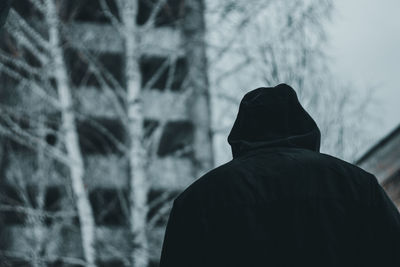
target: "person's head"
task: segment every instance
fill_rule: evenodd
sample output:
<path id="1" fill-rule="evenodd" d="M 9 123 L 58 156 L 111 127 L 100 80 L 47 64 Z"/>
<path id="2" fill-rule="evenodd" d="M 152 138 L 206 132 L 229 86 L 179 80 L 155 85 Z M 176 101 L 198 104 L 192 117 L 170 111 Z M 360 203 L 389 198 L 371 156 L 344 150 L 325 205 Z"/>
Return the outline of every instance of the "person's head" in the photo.
<path id="1" fill-rule="evenodd" d="M 262 87 L 249 91 L 243 98 L 240 104 L 238 114 L 228 138 L 228 142 L 231 146 L 233 156 L 235 157 L 247 151 L 262 147 L 287 147 L 304 148 L 318 152 L 320 148 L 320 141 L 321 133 L 316 123 L 310 115 L 304 109 L 300 103 L 295 90 L 287 84 L 280 84 L 274 87 Z"/>
<path id="2" fill-rule="evenodd" d="M 4 25 L 10 8 L 11 2 L 11 0 L 0 0 L 0 28 Z"/>

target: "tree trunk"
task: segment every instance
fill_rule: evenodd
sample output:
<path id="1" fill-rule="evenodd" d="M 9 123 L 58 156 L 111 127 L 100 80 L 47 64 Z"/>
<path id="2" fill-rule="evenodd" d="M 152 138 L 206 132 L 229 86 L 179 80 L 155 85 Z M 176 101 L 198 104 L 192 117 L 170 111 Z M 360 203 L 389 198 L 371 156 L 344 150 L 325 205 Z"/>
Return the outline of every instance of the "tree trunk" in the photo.
<path id="1" fill-rule="evenodd" d="M 149 186 L 145 169 L 146 153 L 143 144 L 143 120 L 142 103 L 140 98 L 141 84 L 141 75 L 139 65 L 140 53 L 138 48 L 139 36 L 139 32 L 136 25 L 136 19 L 138 7 L 136 0 L 125 0 L 122 10 L 122 16 L 125 50 L 125 72 L 127 92 L 127 113 L 128 117 L 129 149 L 130 185 L 130 228 L 133 238 L 133 244 L 132 259 L 134 267 L 143 267 L 147 266 L 149 261 L 148 242 L 146 231 L 146 221 L 148 210 L 147 195 L 149 190 Z"/>
<path id="2" fill-rule="evenodd" d="M 205 42 L 205 22 L 204 17 L 205 5 L 203 0 L 190 0 L 185 2 L 185 10 L 183 22 L 183 28 L 184 48 L 188 63 L 188 88 L 184 88 L 187 90 L 193 89 L 193 93 L 190 98 L 187 106 L 190 117 L 194 124 L 194 141 L 193 148 L 194 176 L 198 178 L 212 168 L 214 163 L 212 143 L 211 120 L 211 115 L 209 85 L 207 71 L 208 71 Z"/>
<path id="3" fill-rule="evenodd" d="M 72 160 L 69 166 L 71 181 L 79 217 L 82 242 L 84 257 L 89 267 L 95 266 L 95 225 L 93 213 L 83 181 L 84 173 L 84 166 L 77 133 L 76 122 L 73 107 L 71 92 L 69 86 L 68 78 L 62 50 L 60 45 L 59 22 L 56 9 L 53 0 L 46 0 L 46 8 L 47 6 L 46 18 L 49 29 L 49 36 L 50 50 L 53 61 L 53 69 L 60 105 L 61 103 L 62 124 L 62 128 L 64 132 L 64 140 L 68 156 Z"/>

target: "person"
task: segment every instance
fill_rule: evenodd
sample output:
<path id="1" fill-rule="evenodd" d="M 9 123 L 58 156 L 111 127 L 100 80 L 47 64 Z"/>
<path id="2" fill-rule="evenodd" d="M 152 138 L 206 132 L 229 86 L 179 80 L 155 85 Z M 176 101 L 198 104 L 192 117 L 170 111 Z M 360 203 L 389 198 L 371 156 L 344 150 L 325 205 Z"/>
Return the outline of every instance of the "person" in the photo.
<path id="1" fill-rule="evenodd" d="M 259 88 L 247 93 L 241 101 L 237 117 L 228 138 L 233 154 L 232 160 L 210 171 L 193 183 L 174 200 L 166 230 L 160 260 L 160 267 L 183 267 L 200 266 L 204 267 L 296 266 L 318 267 L 371 266 L 400 267 L 400 214 L 374 176 L 358 167 L 337 158 L 320 152 L 320 131 L 312 117 L 303 109 L 294 90 L 285 83 L 269 88 Z"/>

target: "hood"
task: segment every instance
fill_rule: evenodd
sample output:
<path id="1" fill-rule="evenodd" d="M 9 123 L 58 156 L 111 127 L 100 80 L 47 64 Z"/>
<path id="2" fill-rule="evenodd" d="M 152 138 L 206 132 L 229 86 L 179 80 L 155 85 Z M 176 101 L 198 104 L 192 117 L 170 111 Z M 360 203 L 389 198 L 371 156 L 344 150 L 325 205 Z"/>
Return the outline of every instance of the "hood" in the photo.
<path id="1" fill-rule="evenodd" d="M 264 87 L 253 90 L 247 93 L 241 101 L 237 117 L 228 137 L 228 142 L 231 146 L 233 158 L 237 157 L 249 151 L 260 148 L 269 147 L 290 147 L 307 149 L 318 152 L 320 148 L 320 131 L 317 125 L 313 119 L 304 109 L 299 102 L 297 95 L 293 88 L 285 84 L 280 84 L 274 87 Z"/>

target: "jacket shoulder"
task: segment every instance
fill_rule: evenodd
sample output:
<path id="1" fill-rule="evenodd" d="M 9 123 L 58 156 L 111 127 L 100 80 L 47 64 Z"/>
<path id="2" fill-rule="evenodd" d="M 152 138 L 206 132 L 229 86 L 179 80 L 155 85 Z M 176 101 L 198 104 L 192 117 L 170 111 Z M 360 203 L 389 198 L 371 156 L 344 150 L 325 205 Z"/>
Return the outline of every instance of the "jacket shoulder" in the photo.
<path id="1" fill-rule="evenodd" d="M 216 188 L 216 184 L 221 183 L 225 183 L 222 181 L 234 174 L 236 169 L 238 169 L 235 160 L 232 160 L 215 168 L 210 170 L 196 180 L 177 196 L 175 200 L 175 203 L 187 202 L 191 202 L 191 200 L 196 201 L 200 201 L 205 193 L 209 192 Z"/>
<path id="2" fill-rule="evenodd" d="M 340 167 L 349 172 L 359 174 L 360 177 L 364 177 L 365 179 L 369 181 L 371 180 L 376 181 L 376 177 L 371 173 L 367 171 L 356 165 L 341 159 L 328 154 L 320 153 L 321 157 L 325 161 L 331 164 L 333 168 L 335 167 Z"/>

